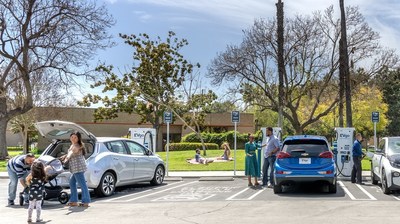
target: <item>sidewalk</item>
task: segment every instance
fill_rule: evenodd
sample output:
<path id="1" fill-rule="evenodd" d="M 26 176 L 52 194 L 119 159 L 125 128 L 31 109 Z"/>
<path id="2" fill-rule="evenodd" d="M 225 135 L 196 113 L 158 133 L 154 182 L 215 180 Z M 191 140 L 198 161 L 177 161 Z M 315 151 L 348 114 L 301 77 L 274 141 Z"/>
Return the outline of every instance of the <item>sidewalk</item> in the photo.
<path id="1" fill-rule="evenodd" d="M 165 180 L 174 180 L 174 178 L 185 178 L 211 177 L 245 177 L 244 172 L 245 171 L 236 171 L 236 175 L 233 171 L 175 171 L 171 171 L 166 174 Z M 8 173 L 6 172 L 0 172 L 0 179 L 8 179 Z M 369 177 L 370 175 L 370 171 L 363 171 L 362 174 L 363 177 Z"/>

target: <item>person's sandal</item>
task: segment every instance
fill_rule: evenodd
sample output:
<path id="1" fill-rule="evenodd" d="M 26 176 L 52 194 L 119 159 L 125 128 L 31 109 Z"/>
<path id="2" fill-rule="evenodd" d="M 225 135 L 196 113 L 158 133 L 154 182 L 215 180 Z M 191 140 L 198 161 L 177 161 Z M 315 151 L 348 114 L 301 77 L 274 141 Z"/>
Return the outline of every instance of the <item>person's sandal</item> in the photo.
<path id="1" fill-rule="evenodd" d="M 78 206 L 78 203 L 76 202 L 69 202 L 68 201 L 67 206 L 73 207 Z"/>
<path id="2" fill-rule="evenodd" d="M 90 207 L 88 203 L 80 203 L 79 206 L 82 207 Z"/>

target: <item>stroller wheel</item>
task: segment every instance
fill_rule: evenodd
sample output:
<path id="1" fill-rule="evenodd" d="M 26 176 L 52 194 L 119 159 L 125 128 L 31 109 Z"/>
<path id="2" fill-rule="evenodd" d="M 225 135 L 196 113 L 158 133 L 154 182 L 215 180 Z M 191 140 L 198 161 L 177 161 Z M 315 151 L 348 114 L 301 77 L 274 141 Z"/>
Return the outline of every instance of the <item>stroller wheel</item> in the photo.
<path id="1" fill-rule="evenodd" d="M 68 202 L 69 198 L 69 197 L 68 193 L 64 192 L 60 192 L 59 196 L 58 197 L 59 202 L 62 204 L 66 204 Z"/>
<path id="2" fill-rule="evenodd" d="M 22 191 L 19 195 L 19 202 L 20 206 L 23 206 L 24 204 L 24 195 Z"/>

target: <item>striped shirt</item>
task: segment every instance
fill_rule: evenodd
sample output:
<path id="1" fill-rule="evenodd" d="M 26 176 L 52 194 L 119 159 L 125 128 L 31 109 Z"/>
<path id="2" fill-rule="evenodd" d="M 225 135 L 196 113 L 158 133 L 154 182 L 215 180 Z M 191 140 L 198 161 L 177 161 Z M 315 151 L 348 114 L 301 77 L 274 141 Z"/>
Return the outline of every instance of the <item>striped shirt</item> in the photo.
<path id="1" fill-rule="evenodd" d="M 25 165 L 25 161 L 26 155 L 22 155 L 14 157 L 8 161 L 7 166 L 8 169 L 16 173 L 18 177 L 18 178 L 22 178 L 26 173 L 30 171 L 31 166 L 26 164 Z"/>

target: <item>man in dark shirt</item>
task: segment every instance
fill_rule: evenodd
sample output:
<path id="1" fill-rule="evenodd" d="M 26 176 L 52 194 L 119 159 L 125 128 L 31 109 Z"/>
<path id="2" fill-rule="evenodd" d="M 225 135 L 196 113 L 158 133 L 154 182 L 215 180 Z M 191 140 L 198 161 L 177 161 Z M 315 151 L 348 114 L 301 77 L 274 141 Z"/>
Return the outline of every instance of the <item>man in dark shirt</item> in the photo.
<path id="1" fill-rule="evenodd" d="M 357 133 L 356 135 L 356 139 L 354 142 L 352 152 L 353 166 L 351 174 L 351 182 L 353 183 L 362 184 L 362 166 L 361 162 L 363 158 L 364 154 L 362 151 L 361 140 L 362 142 L 362 137 L 361 133 Z"/>
<path id="2" fill-rule="evenodd" d="M 10 159 L 7 164 L 7 169 L 9 178 L 8 195 L 8 205 L 14 205 L 14 201 L 16 197 L 16 193 L 18 181 L 19 181 L 24 188 L 28 186 L 26 185 L 25 181 L 25 177 L 29 174 L 31 165 L 35 159 L 34 155 L 30 153 L 27 153 L 29 154 L 17 156 Z"/>

